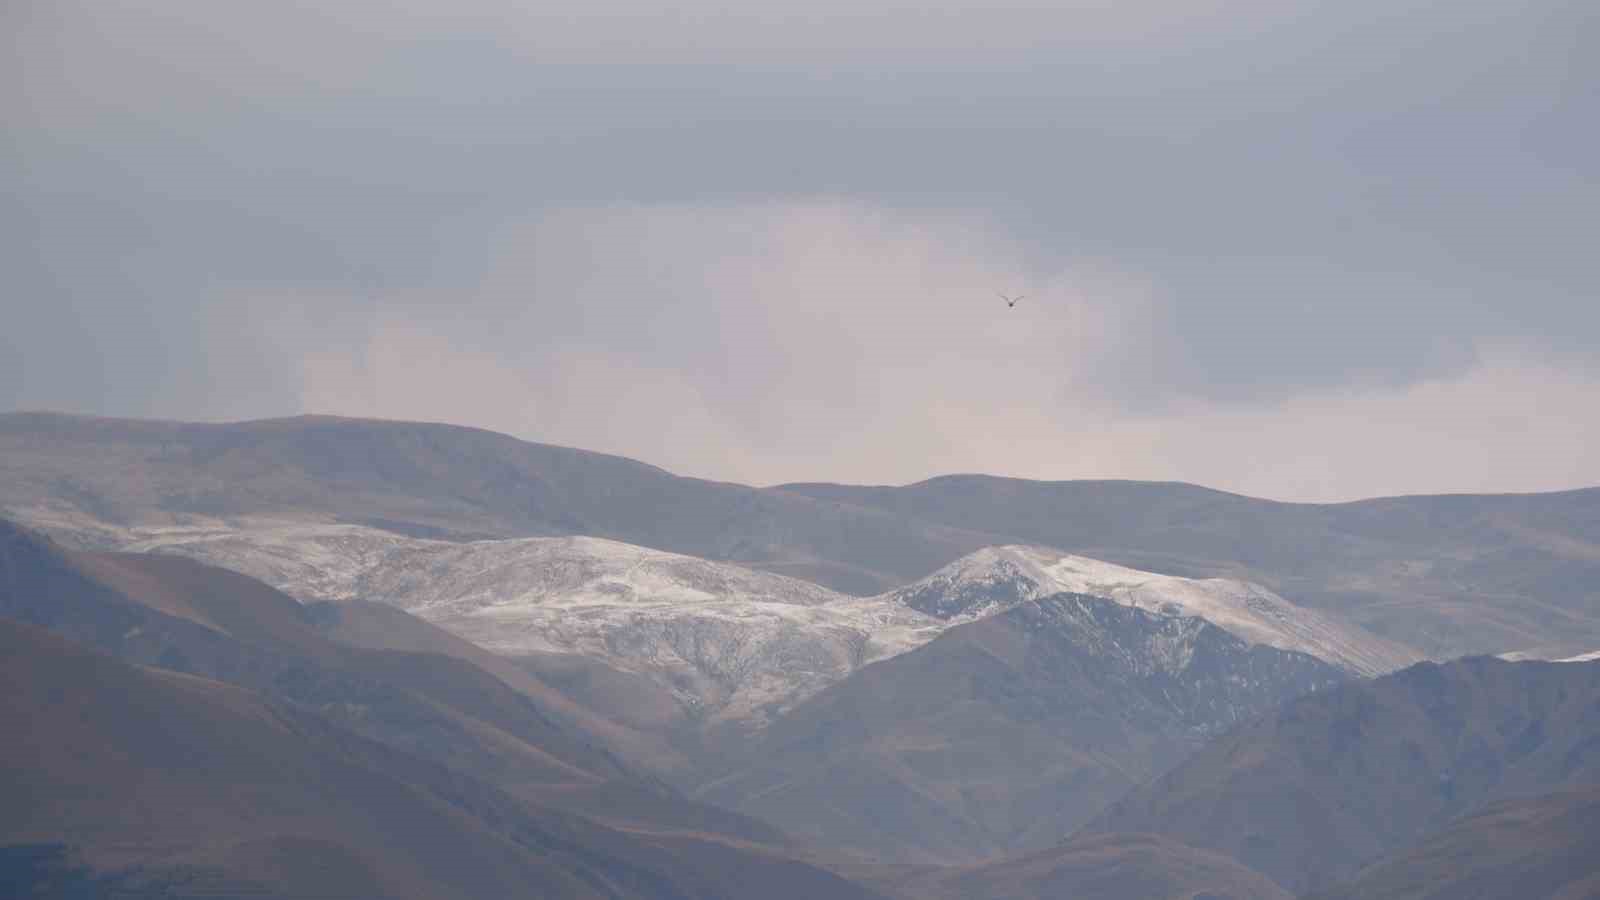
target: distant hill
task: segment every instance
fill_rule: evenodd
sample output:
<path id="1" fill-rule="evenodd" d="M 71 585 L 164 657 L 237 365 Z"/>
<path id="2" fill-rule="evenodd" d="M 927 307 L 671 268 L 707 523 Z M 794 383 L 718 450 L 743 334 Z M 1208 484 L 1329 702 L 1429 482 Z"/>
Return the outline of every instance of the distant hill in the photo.
<path id="1" fill-rule="evenodd" d="M 1386 855 L 1406 850 L 1461 816 L 1474 814 L 1490 803 L 1600 782 L 1600 663 L 1514 663 L 1481 656 L 1441 665 L 1424 663 L 1373 681 L 1350 683 L 1330 691 L 1302 697 L 1206 746 L 1167 774 L 1134 790 L 1091 823 L 1086 832 L 1148 832 L 1232 856 L 1297 893 L 1326 888 Z"/>
<path id="2" fill-rule="evenodd" d="M 1296 604 L 1314 607 L 1435 657 L 1526 649 L 1571 656 L 1600 644 L 1600 489 L 1526 495 L 1403 497 L 1330 505 L 1275 503 L 1183 484 L 1110 481 L 1041 482 L 978 476 L 950 476 L 900 488 L 797 484 L 767 490 L 681 477 L 620 457 L 525 442 L 502 435 L 455 426 L 313 417 L 226 424 L 193 424 L 18 413 L 0 415 L 0 512 L 87 548 L 118 549 L 122 526 L 268 516 L 365 525 L 416 536 L 448 538 L 588 535 L 796 576 L 861 596 L 903 585 L 984 546 L 1036 544 L 1150 571 L 1192 577 L 1228 577 L 1259 583 Z"/>
<path id="3" fill-rule="evenodd" d="M 589 535 L 716 560 L 736 561 L 857 593 L 873 593 L 930 571 L 964 553 L 996 541 L 968 531 L 785 493 L 682 477 L 625 458 L 528 442 L 491 432 L 447 425 L 310 417 L 225 424 L 200 424 L 16 413 L 0 415 L 0 513 L 81 541 L 92 549 L 118 549 L 116 544 L 93 544 L 96 526 L 182 521 L 186 517 L 294 517 L 368 525 L 414 536 L 451 538 Z"/>
<path id="4" fill-rule="evenodd" d="M 1514 897 L 1523 900 L 1583 900 L 1600 894 L 1600 787 L 1591 787 L 1534 798 L 1502 803 L 1462 819 L 1435 836 L 1373 864 L 1349 882 L 1316 896 L 1315 900 L 1474 900 L 1478 898 Z"/>
<path id="5" fill-rule="evenodd" d="M 1040 544 L 1145 570 L 1194 577 L 1232 577 L 1260 583 L 1295 603 L 1315 607 L 1440 658 L 1550 645 L 1576 654 L 1600 644 L 1600 488 L 1543 494 L 1410 496 L 1337 504 L 1279 503 L 1184 484 L 1122 481 L 1045 482 L 959 474 L 902 487 L 856 487 L 825 484 L 790 484 L 778 490 L 814 499 L 874 509 L 925 522 L 1013 536 L 1012 542 Z"/>

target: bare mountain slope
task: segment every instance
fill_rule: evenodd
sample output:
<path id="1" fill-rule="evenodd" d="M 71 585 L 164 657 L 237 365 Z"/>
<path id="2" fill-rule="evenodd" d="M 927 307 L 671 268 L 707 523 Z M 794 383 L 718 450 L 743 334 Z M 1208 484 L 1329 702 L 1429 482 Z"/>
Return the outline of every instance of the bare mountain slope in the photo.
<path id="1" fill-rule="evenodd" d="M 1132 787 L 1175 763 L 1217 733 L 1304 691 L 1326 689 L 1346 676 L 1311 656 L 1246 643 L 1199 618 L 1162 615 L 1091 597 L 1062 594 L 1021 603 L 999 614 L 955 627 L 916 650 L 866 667 L 775 721 L 731 772 L 704 785 L 698 797 L 766 819 L 801 837 L 891 861 L 971 863 L 991 856 L 1050 847 Z"/>
<path id="2" fill-rule="evenodd" d="M 1222 855 L 1196 849 L 1151 835 L 1095 835 L 1031 854 L 962 867 L 941 868 L 885 877 L 876 882 L 880 889 L 911 900 L 971 900 L 975 898 L 1004 898 L 1008 900 L 1231 900 L 1293 900 L 1291 895 L 1263 876 Z"/>
<path id="3" fill-rule="evenodd" d="M 0 617 L 0 717 L 29 724 L 0 743 L 0 874 L 11 897 L 130 896 L 149 898 L 225 896 L 455 898 L 524 896 L 658 900 L 745 896 L 729 871 L 762 880 L 772 897 L 871 896 L 836 876 L 762 850 L 687 835 L 661 838 L 611 829 L 512 797 L 473 778 L 337 728 L 315 713 L 211 680 L 129 665 Z"/>
<path id="4" fill-rule="evenodd" d="M 68 552 L 0 519 L 0 614 L 39 626 L 128 660 L 229 682 L 324 712 L 363 734 L 492 776 L 498 773 L 522 782 L 598 781 L 624 774 L 616 761 L 559 724 L 534 701 L 462 659 L 347 647 L 322 637 L 309 609 L 257 580 L 178 557 Z"/>
<path id="5" fill-rule="evenodd" d="M 1500 800 L 1600 782 L 1600 663 L 1514 663 L 1481 656 L 1441 665 L 1424 663 L 1373 681 L 1353 683 L 1289 702 L 1280 709 L 1213 742 L 1166 775 L 1136 789 L 1095 820 L 1089 830 L 1103 832 L 1145 831 L 1232 856 L 1297 892 L 1325 888 L 1388 853 L 1404 850 L 1457 818 Z"/>
<path id="6" fill-rule="evenodd" d="M 1520 900 L 1585 900 L 1600 894 L 1600 786 L 1498 804 L 1458 821 L 1418 845 L 1390 855 L 1345 884 L 1316 896 L 1315 900 L 1476 900 L 1480 898 L 1516 897 Z"/>

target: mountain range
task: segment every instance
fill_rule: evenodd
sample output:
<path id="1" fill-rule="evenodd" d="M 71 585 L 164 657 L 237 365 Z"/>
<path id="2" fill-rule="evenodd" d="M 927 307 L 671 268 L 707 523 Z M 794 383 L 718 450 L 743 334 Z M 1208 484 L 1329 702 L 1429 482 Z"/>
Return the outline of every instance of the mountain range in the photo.
<path id="1" fill-rule="evenodd" d="M 758 885 L 779 897 L 1357 897 L 1586 896 L 1600 878 L 1588 836 L 1600 774 L 1599 493 L 1395 498 L 1334 505 L 1280 504 L 1171 483 L 1022 481 L 961 475 L 898 488 L 803 484 L 758 488 L 681 478 L 642 463 L 449 426 L 311 417 L 219 425 L 0 414 L 0 648 L 9 685 L 6 716 L 30 727 L 5 749 L 0 877 L 21 896 L 410 896 L 735 897 Z"/>
<path id="2" fill-rule="evenodd" d="M 1253 643 L 1308 653 L 1357 675 L 1381 674 L 1418 660 L 1417 652 L 1295 606 L 1259 586 L 1227 579 L 1194 580 L 1143 572 L 1036 547 L 985 547 L 907 586 L 873 597 L 858 598 L 785 576 L 607 540 L 586 537 L 451 541 L 411 538 L 370 527 L 247 519 L 183 527 L 103 529 L 97 534 L 123 551 L 181 555 L 252 575 L 306 602 L 366 599 L 398 606 L 500 655 L 576 655 L 649 677 L 698 720 L 759 725 L 867 663 L 915 649 L 949 628 L 1052 593 L 1085 593 L 1168 615 L 1197 615 Z"/>
<path id="3" fill-rule="evenodd" d="M 1600 488 L 1547 494 L 1396 497 L 1341 504 L 1281 504 L 1183 484 L 1102 481 L 1036 482 L 971 475 L 949 476 L 903 487 L 794 484 L 765 489 L 679 477 L 643 463 L 454 426 L 311 417 L 215 425 L 91 418 L 46 413 L 0 414 L 0 512 L 88 548 L 113 549 L 114 540 L 95 544 L 96 529 L 255 517 L 366 525 L 400 534 L 451 539 L 584 535 L 791 575 L 843 592 L 866 596 L 899 587 L 986 546 L 1035 545 L 1162 574 L 1246 581 L 1432 657 L 1525 650 L 1571 655 L 1600 647 Z"/>

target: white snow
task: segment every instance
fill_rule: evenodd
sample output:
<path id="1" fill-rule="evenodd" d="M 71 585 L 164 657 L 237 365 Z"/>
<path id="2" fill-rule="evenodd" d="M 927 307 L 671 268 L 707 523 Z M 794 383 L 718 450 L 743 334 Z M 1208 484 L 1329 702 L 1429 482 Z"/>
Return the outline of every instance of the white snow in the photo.
<path id="1" fill-rule="evenodd" d="M 1065 591 L 1096 596 L 1164 615 L 1201 617 L 1251 643 L 1303 652 L 1366 676 L 1399 669 L 1422 658 L 1409 649 L 1331 620 L 1316 611 L 1295 606 L 1261 585 L 1230 579 L 1192 579 L 1150 573 L 1041 547 L 1015 545 L 986 548 L 954 562 L 925 579 L 891 592 L 901 599 L 931 588 L 982 598 L 1004 583 L 1008 594 L 1022 601 Z M 964 620 L 991 614 L 1006 603 L 986 603 L 981 601 L 959 617 Z"/>
<path id="2" fill-rule="evenodd" d="M 187 515 L 158 525 L 126 528 L 46 510 L 10 510 L 13 516 L 88 545 L 185 555 L 259 578 L 303 601 L 364 599 L 396 605 L 494 652 L 578 654 L 652 678 L 709 721 L 732 721 L 757 726 L 868 663 L 913 650 L 954 626 L 1031 599 L 1062 592 L 1090 594 L 1167 616 L 1199 616 L 1247 641 L 1304 652 L 1364 675 L 1387 671 L 1416 660 L 1413 653 L 1289 603 L 1261 586 L 1225 579 L 1197 580 L 1158 575 L 1037 547 L 1010 546 L 982 549 L 913 584 L 875 597 L 853 598 L 801 580 L 593 537 L 551 537 L 457 543 L 413 538 L 363 526 L 266 518 L 212 519 Z M 941 619 L 916 611 L 905 602 L 917 590 L 960 601 L 960 614 Z"/>
<path id="3" fill-rule="evenodd" d="M 1578 663 L 1600 661 L 1600 650 L 1593 651 L 1577 655 L 1564 657 L 1558 657 L 1549 651 L 1536 651 L 1513 651 L 1496 654 L 1496 658 L 1511 662 L 1524 662 L 1529 661 L 1567 663 Z"/>
<path id="4" fill-rule="evenodd" d="M 179 554 L 254 576 L 305 602 L 362 599 L 393 604 L 492 651 L 512 655 L 536 653 L 577 654 L 653 678 L 710 721 L 731 720 L 757 725 L 868 663 L 913 649 L 936 637 L 948 624 L 883 598 L 853 598 L 809 582 L 722 563 L 590 537 L 553 537 L 459 543 L 411 538 L 363 526 L 256 518 L 225 521 L 190 517 L 181 522 L 122 530 L 113 544 L 121 550 Z M 33 523 L 59 533 L 75 523 L 58 515 L 32 517 Z M 95 544 L 105 544 L 105 526 L 95 523 Z"/>

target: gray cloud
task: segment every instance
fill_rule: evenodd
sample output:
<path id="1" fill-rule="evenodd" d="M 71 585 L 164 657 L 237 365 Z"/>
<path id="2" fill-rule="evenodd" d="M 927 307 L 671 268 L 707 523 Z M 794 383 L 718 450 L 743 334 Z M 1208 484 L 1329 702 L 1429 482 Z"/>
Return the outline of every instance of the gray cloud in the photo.
<path id="1" fill-rule="evenodd" d="M 1517 408 L 1512 388 L 1574 398 L 1597 377 L 1600 267 L 1586 237 L 1600 229 L 1600 40 L 1583 3 L 1469 2 L 951 5 L 935 17 L 904 3 L 767 4 L 736 14 L 711 3 L 516 4 L 271 4 L 26 3 L 10 6 L 0 94 L 12 138 L 0 152 L 0 266 L 7 274 L 0 348 L 0 406 L 217 419 L 318 411 L 442 418 L 633 455 L 699 474 L 769 481 L 803 477 L 899 481 L 958 468 L 1043 476 L 1176 477 L 1280 495 L 1330 497 L 1395 490 L 1549 487 L 1595 481 L 1600 469 L 1578 442 L 1596 414 L 1524 396 L 1537 453 L 1489 423 Z M 1013 314 L 997 308 L 993 289 L 1032 294 Z M 1366 454 L 1378 440 L 1415 448 L 1396 457 Z"/>

